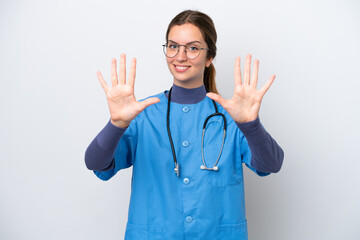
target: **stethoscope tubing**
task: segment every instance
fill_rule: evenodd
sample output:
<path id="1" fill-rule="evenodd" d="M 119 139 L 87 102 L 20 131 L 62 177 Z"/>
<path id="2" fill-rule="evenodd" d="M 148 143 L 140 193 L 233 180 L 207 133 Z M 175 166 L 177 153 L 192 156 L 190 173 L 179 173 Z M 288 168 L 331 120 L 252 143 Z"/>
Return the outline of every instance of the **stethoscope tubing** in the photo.
<path id="1" fill-rule="evenodd" d="M 175 166 L 174 170 L 177 176 L 178 178 L 179 176 L 179 166 L 177 162 L 174 146 L 171 134 L 170 127 L 170 120 L 169 122 L 170 114 L 170 108 L 171 96 L 172 86 L 171 88 L 168 95 L 168 99 L 167 114 L 167 130 L 170 143 L 172 151 Z"/>
<path id="2" fill-rule="evenodd" d="M 223 148 L 226 135 L 227 125 L 226 116 L 225 118 L 224 114 L 218 112 L 218 109 L 214 100 L 212 100 L 215 109 L 215 113 L 212 114 L 208 116 L 204 122 L 203 127 L 202 138 L 201 149 L 203 165 L 199 167 L 203 170 L 212 170 L 216 171 L 218 170 L 218 166 L 217 165 L 221 156 Z M 223 131 L 223 136 L 221 148 L 220 152 L 218 156 L 217 160 L 212 168 L 208 168 L 205 162 L 204 155 L 204 148 L 203 146 L 205 134 L 206 125 L 209 120 L 210 119 L 215 116 L 221 116 L 223 119 L 224 124 Z M 167 117 L 167 130 L 170 143 L 175 166 L 174 169 L 175 173 L 179 178 L 180 172 L 179 165 L 177 161 L 175 150 L 171 134 L 170 127 L 170 110 L 171 96 L 172 88 L 171 86 L 168 96 Z"/>

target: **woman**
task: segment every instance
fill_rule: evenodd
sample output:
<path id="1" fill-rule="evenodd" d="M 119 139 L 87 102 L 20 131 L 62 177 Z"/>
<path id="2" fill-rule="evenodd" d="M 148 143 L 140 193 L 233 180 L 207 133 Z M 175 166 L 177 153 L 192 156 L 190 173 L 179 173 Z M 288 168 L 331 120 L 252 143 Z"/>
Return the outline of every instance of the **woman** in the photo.
<path id="1" fill-rule="evenodd" d="M 215 69 L 212 62 L 216 55 L 216 32 L 212 20 L 202 12 L 187 10 L 177 15 L 168 26 L 164 48 L 168 67 L 173 77 L 173 88 L 139 102 L 134 98 L 134 88 L 136 60 L 132 58 L 129 77 L 126 81 L 125 66 L 125 55 L 121 54 L 119 77 L 116 68 L 116 59 L 112 60 L 111 87 L 108 86 L 99 71 L 98 77 L 107 97 L 111 118 L 109 122 L 88 147 L 85 157 L 86 164 L 101 180 L 108 180 L 121 169 L 133 166 L 132 188 L 125 239 L 247 239 L 247 223 L 245 214 L 243 173 L 242 162 L 261 177 L 279 171 L 283 160 L 283 151 L 261 125 L 258 116 L 261 100 L 276 76 L 272 76 L 260 90 L 256 90 L 259 61 L 255 61 L 250 82 L 251 55 L 246 56 L 244 76 L 242 80 L 240 69 L 240 58 L 235 59 L 235 89 L 233 98 L 227 101 L 217 94 L 215 82 Z M 206 121 L 207 117 L 215 112 L 219 113 Z"/>

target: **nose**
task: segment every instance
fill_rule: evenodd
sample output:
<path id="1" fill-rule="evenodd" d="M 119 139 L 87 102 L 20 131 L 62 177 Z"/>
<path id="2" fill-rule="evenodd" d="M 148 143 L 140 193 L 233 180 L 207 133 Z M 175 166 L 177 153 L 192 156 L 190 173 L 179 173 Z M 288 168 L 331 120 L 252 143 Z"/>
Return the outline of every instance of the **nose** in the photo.
<path id="1" fill-rule="evenodd" d="M 179 51 L 177 55 L 176 56 L 176 60 L 180 62 L 183 62 L 187 60 L 186 54 L 185 50 L 186 52 L 186 47 L 184 46 L 179 46 Z"/>

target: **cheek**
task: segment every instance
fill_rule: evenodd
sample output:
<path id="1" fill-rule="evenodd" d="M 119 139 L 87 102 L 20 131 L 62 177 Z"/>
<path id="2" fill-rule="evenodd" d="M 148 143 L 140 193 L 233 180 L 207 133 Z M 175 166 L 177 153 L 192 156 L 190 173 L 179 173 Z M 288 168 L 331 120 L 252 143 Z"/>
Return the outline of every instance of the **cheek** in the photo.
<path id="1" fill-rule="evenodd" d="M 204 67 L 204 69 L 208 60 L 206 57 L 206 53 L 205 52 L 203 53 L 196 59 L 195 59 L 196 61 L 196 65 L 200 67 Z"/>
<path id="2" fill-rule="evenodd" d="M 198 59 L 197 61 L 193 61 L 192 64 L 197 67 L 200 68 L 205 68 L 206 60 L 204 59 Z"/>
<path id="3" fill-rule="evenodd" d="M 169 58 L 168 58 L 166 56 L 166 61 L 168 66 L 170 67 L 171 63 L 172 65 L 173 59 Z"/>

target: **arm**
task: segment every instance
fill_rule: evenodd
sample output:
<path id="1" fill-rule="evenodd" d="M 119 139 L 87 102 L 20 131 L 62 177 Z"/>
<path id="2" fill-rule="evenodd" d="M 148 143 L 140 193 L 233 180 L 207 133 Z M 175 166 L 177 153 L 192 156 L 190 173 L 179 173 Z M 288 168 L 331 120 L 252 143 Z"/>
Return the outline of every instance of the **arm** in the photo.
<path id="1" fill-rule="evenodd" d="M 236 123 L 238 127 L 243 133 L 247 140 L 249 147 L 251 151 L 251 161 L 250 165 L 258 171 L 265 173 L 275 173 L 279 171 L 282 165 L 284 153 L 280 146 L 276 142 L 264 128 L 261 124 L 259 117 L 253 121 L 242 123 Z"/>
<path id="2" fill-rule="evenodd" d="M 276 75 L 272 75 L 262 88 L 260 90 L 256 90 L 258 78 L 259 59 L 255 61 L 251 75 L 251 57 L 250 53 L 246 58 L 244 75 L 242 80 L 240 65 L 240 59 L 238 56 L 235 61 L 235 69 L 234 73 L 235 85 L 234 94 L 232 98 L 228 100 L 223 98 L 219 95 L 214 93 L 208 93 L 207 96 L 216 101 L 227 111 L 240 129 L 245 137 L 251 152 L 251 162 L 246 162 L 253 168 L 258 171 L 265 173 L 276 172 L 280 170 L 283 159 L 283 152 L 282 150 L 261 125 L 258 116 L 261 102 L 265 94 L 274 81 Z"/>
<path id="3" fill-rule="evenodd" d="M 106 180 L 113 176 L 116 171 L 122 168 L 130 166 L 127 162 L 129 159 L 125 159 L 124 163 L 118 162 L 115 170 L 116 151 L 118 145 L 122 145 L 120 139 L 130 124 L 134 122 L 135 117 L 147 107 L 160 101 L 158 98 L 149 98 L 144 101 L 138 102 L 134 95 L 134 89 L 136 70 L 136 59 L 133 58 L 130 65 L 130 71 L 128 79 L 126 79 L 126 58 L 125 54 L 121 54 L 120 59 L 120 66 L 119 77 L 117 73 L 117 68 L 116 59 L 112 59 L 111 68 L 111 87 L 108 86 L 100 71 L 97 72 L 98 79 L 106 95 L 111 117 L 111 119 L 105 127 L 92 142 L 87 149 L 85 155 L 85 162 L 87 167 L 95 172 L 101 179 Z M 134 131 L 126 131 L 129 135 L 124 142 L 125 143 L 129 142 Z M 126 152 L 128 146 L 123 144 L 123 145 L 119 151 L 122 152 L 122 151 Z"/>
<path id="4" fill-rule="evenodd" d="M 94 139 L 88 147 L 85 154 L 85 163 L 88 169 L 91 170 L 102 171 L 106 171 L 114 168 L 115 164 L 113 156 L 120 139 L 128 127 L 123 128 L 114 126 L 110 120 L 102 130 Z"/>

